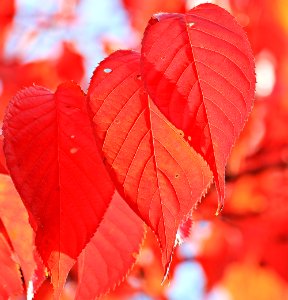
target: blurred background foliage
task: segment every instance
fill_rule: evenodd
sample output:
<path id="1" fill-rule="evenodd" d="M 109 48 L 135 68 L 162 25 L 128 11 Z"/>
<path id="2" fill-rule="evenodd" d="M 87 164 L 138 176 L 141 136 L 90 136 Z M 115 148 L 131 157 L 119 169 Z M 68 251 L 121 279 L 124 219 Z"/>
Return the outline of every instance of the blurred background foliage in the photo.
<path id="1" fill-rule="evenodd" d="M 176 251 L 168 282 L 161 286 L 163 273 L 158 245 L 152 234 L 148 232 L 146 241 L 134 270 L 114 292 L 104 297 L 106 300 L 127 299 L 247 300 L 288 299 L 288 111 L 288 0 L 216 0 L 212 1 L 231 12 L 246 31 L 255 56 L 257 82 L 255 106 L 247 124 L 232 152 L 226 173 L 227 191 L 225 208 L 220 216 L 215 216 L 217 201 L 215 191 L 211 190 L 193 214 L 193 224 L 190 236 Z M 115 50 L 131 48 L 138 49 L 147 22 L 154 12 L 184 12 L 205 1 L 187 0 L 49 0 L 44 2 L 33 0 L 0 0 L 0 123 L 9 99 L 21 88 L 33 84 L 42 85 L 54 90 L 59 83 L 70 79 L 80 83 L 85 90 L 94 69 L 103 58 Z M 71 273 L 62 299 L 72 299 L 77 285 L 77 272 L 75 267 Z M 34 299 L 52 299 L 52 287 L 45 281 Z M 0 177 L 0 190 L 7 182 Z M 0 163 L 0 173 L 5 169 Z"/>

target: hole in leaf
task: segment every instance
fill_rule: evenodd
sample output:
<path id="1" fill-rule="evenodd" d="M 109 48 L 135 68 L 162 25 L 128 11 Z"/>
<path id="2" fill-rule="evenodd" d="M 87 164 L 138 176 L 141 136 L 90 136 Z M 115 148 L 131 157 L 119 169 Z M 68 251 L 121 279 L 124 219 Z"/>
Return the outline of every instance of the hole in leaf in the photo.
<path id="1" fill-rule="evenodd" d="M 105 68 L 103 71 L 105 72 L 103 73 L 111 73 L 112 71 L 113 70 L 109 68 Z"/>

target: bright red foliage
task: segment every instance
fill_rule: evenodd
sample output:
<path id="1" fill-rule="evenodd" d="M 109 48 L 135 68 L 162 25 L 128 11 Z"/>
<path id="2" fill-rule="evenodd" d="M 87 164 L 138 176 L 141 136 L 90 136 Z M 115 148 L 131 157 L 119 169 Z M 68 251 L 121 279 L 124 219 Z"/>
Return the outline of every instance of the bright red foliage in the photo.
<path id="1" fill-rule="evenodd" d="M 204 4 L 196 7 L 185 14 L 156 14 L 150 21 L 143 38 L 142 45 L 142 73 L 145 85 L 152 99 L 166 117 L 178 128 L 183 130 L 185 138 L 194 149 L 203 156 L 212 170 L 219 197 L 218 214 L 224 203 L 224 182 L 225 168 L 231 149 L 244 125 L 252 107 L 255 88 L 254 61 L 250 46 L 244 31 L 236 22 L 231 15 L 221 8 L 211 4 Z"/>
<path id="2" fill-rule="evenodd" d="M 152 13 L 164 10 L 169 13 L 157 13 L 150 20 L 145 30 L 140 53 L 130 50 L 114 52 L 100 63 L 95 70 L 86 96 L 77 83 L 67 82 L 59 85 L 60 81 L 73 80 L 85 84 L 85 58 L 77 49 L 82 49 L 73 41 L 62 41 L 62 54 L 58 57 L 23 63 L 20 57 L 6 58 L 2 50 L 15 13 L 15 2 L 5 3 L 0 19 L 3 29 L 0 35 L 0 121 L 4 115 L 3 128 L 0 137 L 0 174 L 0 195 L 0 299 L 25 294 L 30 298 L 34 292 L 36 299 L 94 299 L 109 293 L 128 276 L 135 263 L 136 267 L 121 290 L 105 299 L 128 299 L 132 290 L 149 294 L 154 298 L 166 299 L 166 287 L 159 284 L 171 268 L 172 277 L 176 272 L 177 264 L 190 258 L 179 256 L 170 264 L 177 244 L 193 235 L 195 220 L 209 219 L 210 235 L 204 236 L 196 256 L 207 276 L 206 290 L 211 289 L 222 280 L 231 291 L 236 277 L 254 268 L 250 264 L 266 265 L 284 280 L 288 280 L 287 270 L 288 260 L 281 258 L 281 253 L 287 252 L 286 191 L 280 189 L 287 184 L 287 174 L 281 168 L 286 168 L 287 152 L 286 132 L 273 133 L 287 121 L 287 105 L 279 98 L 256 104 L 256 110 L 232 157 L 236 159 L 227 168 L 227 205 L 225 211 L 216 219 L 217 196 L 214 190 L 200 203 L 214 179 L 218 197 L 218 214 L 222 208 L 225 194 L 225 169 L 231 150 L 246 122 L 254 101 L 255 81 L 254 58 L 244 30 L 227 11 L 215 5 L 203 4 L 185 13 L 185 1 L 123 1 L 135 30 L 141 33 Z M 61 1 L 58 12 L 54 12 L 48 20 L 38 21 L 44 26 L 54 26 L 53 22 L 71 24 L 77 19 L 76 12 L 80 0 Z M 269 105 L 273 103 L 273 111 L 282 110 L 276 122 L 269 117 Z M 263 135 L 253 142 L 258 124 L 265 128 Z M 253 40 L 253 47 L 257 49 L 272 43 Z M 286 295 L 279 284 L 276 289 L 268 295 Z M 287 81 L 283 79 L 276 89 L 279 96 Z M 277 172 L 264 172 L 273 163 L 277 164 Z M 151 227 L 145 245 L 145 224 Z M 33 82 L 57 90 L 53 92 L 38 85 L 30 86 Z M 249 268 L 243 270 L 236 265 L 242 262 Z M 276 57 L 285 65 L 280 50 Z M 144 243 L 143 252 L 137 265 L 137 259 Z M 231 1 L 231 8 L 237 7 L 237 1 Z M 275 230 L 267 234 L 272 223 Z"/>
<path id="3" fill-rule="evenodd" d="M 30 222 L 36 234 L 35 244 L 45 264 L 51 272 L 53 285 L 58 288 L 62 288 L 68 273 L 81 251 L 93 235 L 103 216 L 111 200 L 114 188 L 104 168 L 101 158 L 98 153 L 88 118 L 86 114 L 85 97 L 82 91 L 76 84 L 68 83 L 59 86 L 55 94 L 41 87 L 34 86 L 19 92 L 10 103 L 4 122 L 5 143 L 4 148 L 8 166 L 15 185 L 29 213 Z"/>
<path id="4" fill-rule="evenodd" d="M 93 115 L 93 121 L 96 134 L 99 139 L 108 167 L 118 188 L 125 199 L 134 210 L 157 235 L 163 252 L 163 264 L 166 271 L 169 266 L 175 245 L 176 235 L 181 221 L 185 219 L 195 205 L 206 191 L 212 179 L 212 175 L 207 165 L 197 153 L 190 147 L 181 134 L 159 111 L 153 103 L 143 88 L 140 73 L 140 56 L 137 52 L 125 51 L 117 51 L 102 62 L 94 72 L 88 92 L 89 102 Z"/>

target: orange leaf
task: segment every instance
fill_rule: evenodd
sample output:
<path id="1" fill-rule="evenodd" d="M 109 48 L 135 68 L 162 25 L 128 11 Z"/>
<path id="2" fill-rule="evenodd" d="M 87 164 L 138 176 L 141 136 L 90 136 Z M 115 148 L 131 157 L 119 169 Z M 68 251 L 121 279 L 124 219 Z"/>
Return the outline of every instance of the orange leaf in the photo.
<path id="1" fill-rule="evenodd" d="M 176 234 L 182 219 L 186 217 L 205 192 L 212 179 L 212 175 L 208 167 L 201 157 L 196 153 L 182 137 L 181 132 L 168 122 L 149 98 L 143 88 L 140 76 L 140 54 L 130 51 L 117 51 L 102 62 L 94 72 L 88 92 L 89 102 L 93 115 L 94 129 L 106 160 L 107 167 L 113 177 L 122 196 L 134 210 L 156 234 L 161 246 L 163 256 L 162 261 L 167 272 L 176 242 Z"/>
<path id="2" fill-rule="evenodd" d="M 20 271 L 18 266 L 12 258 L 13 256 L 13 252 L 2 231 L 3 225 L 0 218 L 0 266 L 1 264 L 0 273 L 0 299 L 8 299 L 12 296 L 14 296 L 22 294 L 23 290 Z"/>
<path id="3" fill-rule="evenodd" d="M 7 232 L 21 268 L 27 289 L 33 283 L 33 291 L 38 288 L 45 278 L 44 271 L 44 267 L 41 263 L 35 248 L 34 241 L 34 233 L 28 220 L 28 214 L 9 176 L 0 175 L 0 215 L 2 216 L 2 220 Z"/>

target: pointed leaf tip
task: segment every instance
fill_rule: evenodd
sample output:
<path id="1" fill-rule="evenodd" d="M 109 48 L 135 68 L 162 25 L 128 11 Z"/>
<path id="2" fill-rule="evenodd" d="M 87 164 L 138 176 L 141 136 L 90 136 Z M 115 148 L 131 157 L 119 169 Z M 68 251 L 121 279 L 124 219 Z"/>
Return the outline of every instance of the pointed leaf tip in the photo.
<path id="1" fill-rule="evenodd" d="M 168 269 L 175 246 L 175 241 L 179 224 L 201 197 L 212 179 L 212 174 L 204 160 L 188 144 L 179 133 L 179 132 L 163 115 L 148 96 L 143 87 L 142 81 L 135 79 L 140 72 L 140 56 L 137 52 L 125 51 L 117 51 L 100 63 L 99 67 L 95 71 L 91 81 L 88 93 L 89 103 L 93 116 L 94 129 L 111 175 L 116 183 L 117 188 L 130 206 L 156 234 L 161 245 L 165 274 Z M 109 74 L 109 80 L 103 72 L 105 68 L 112 68 L 113 72 Z"/>

